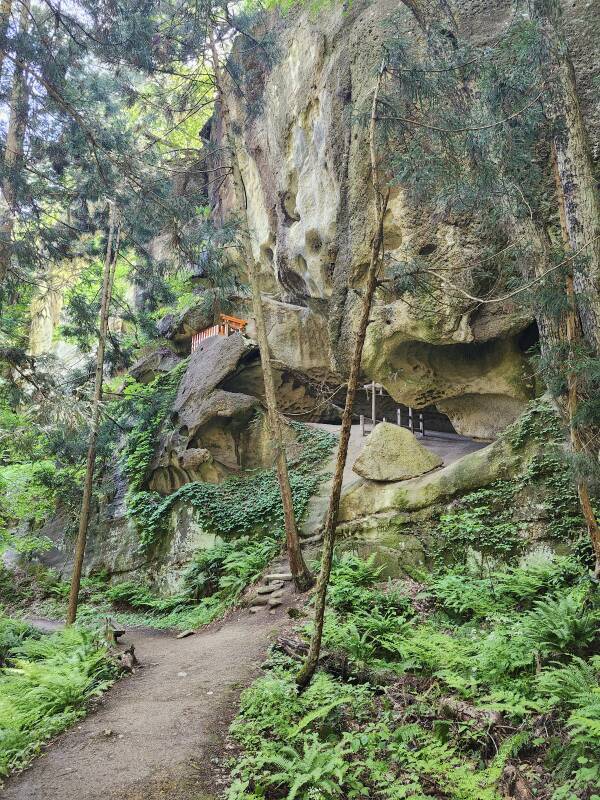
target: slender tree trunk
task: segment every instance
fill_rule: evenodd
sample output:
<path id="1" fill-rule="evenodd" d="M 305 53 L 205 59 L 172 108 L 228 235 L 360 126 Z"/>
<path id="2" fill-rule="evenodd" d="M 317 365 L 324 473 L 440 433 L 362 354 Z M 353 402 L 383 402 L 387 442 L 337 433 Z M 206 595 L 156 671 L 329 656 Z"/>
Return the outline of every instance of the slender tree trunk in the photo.
<path id="1" fill-rule="evenodd" d="M 4 282 L 9 269 L 13 248 L 12 241 L 17 209 L 17 191 L 23 158 L 23 148 L 28 116 L 28 91 L 24 64 L 20 62 L 15 64 L 12 82 L 9 117 L 3 163 L 3 174 L 2 185 L 3 207 L 0 213 L 0 287 Z M 26 35 L 29 21 L 29 1 L 25 0 L 20 7 L 19 34 Z M 2 23 L 2 9 L 0 9 L 0 26 Z"/>
<path id="2" fill-rule="evenodd" d="M 86 544 L 93 485 L 93 480 L 100 415 L 100 405 L 102 397 L 103 372 L 110 303 L 119 245 L 120 231 L 116 217 L 117 214 L 113 200 L 109 206 L 109 223 L 107 244 L 104 264 L 100 316 L 100 323 L 97 352 L 91 426 L 78 534 L 75 547 L 74 560 L 66 623 L 70 625 L 76 620 L 79 591 Z"/>
<path id="3" fill-rule="evenodd" d="M 275 463 L 283 508 L 287 550 L 290 569 L 296 588 L 300 591 L 306 591 L 313 585 L 314 580 L 305 562 L 300 545 L 293 504 L 285 446 L 283 441 L 282 428 L 276 400 L 275 384 L 269 351 L 269 347 L 257 267 L 252 250 L 246 207 L 247 205 L 244 185 L 235 148 L 235 140 L 223 91 L 222 75 L 214 39 L 210 38 L 216 85 L 220 96 L 220 107 L 226 133 L 232 140 L 231 154 L 232 176 L 237 206 L 244 211 L 244 229 L 242 233 L 242 244 L 245 264 L 249 278 L 254 318 L 263 374 L 268 423 L 275 451 Z"/>
<path id="4" fill-rule="evenodd" d="M 12 0 L 0 0 L 0 77 L 1 79 L 4 62 L 5 43 L 12 11 Z"/>
<path id="5" fill-rule="evenodd" d="M 314 628 L 306 660 L 296 679 L 298 686 L 303 689 L 310 683 L 318 664 L 321 646 L 325 612 L 327 590 L 331 571 L 343 477 L 351 431 L 353 407 L 359 381 L 362 355 L 381 260 L 380 255 L 383 245 L 383 223 L 388 197 L 382 197 L 379 185 L 375 143 L 376 114 L 379 92 L 386 66 L 382 64 L 373 98 L 370 125 L 370 146 L 372 181 L 374 190 L 376 207 L 376 227 L 371 247 L 370 260 L 365 291 L 350 370 L 336 463 L 324 532 L 321 566 L 316 588 Z"/>
<path id="6" fill-rule="evenodd" d="M 569 349 L 567 371 L 567 414 L 572 452 L 576 454 L 585 454 L 587 450 L 583 437 L 575 422 L 579 401 L 578 375 L 572 367 L 577 342 L 581 341 L 573 274 L 568 274 L 565 280 L 565 292 L 568 304 L 566 320 L 566 337 Z M 595 575 L 600 577 L 600 528 L 591 503 L 589 485 L 583 476 L 578 475 L 576 481 L 578 496 L 583 517 L 586 523 L 595 558 Z M 566 202 L 555 150 L 553 150 L 553 161 L 561 230 L 565 251 L 573 250 L 569 233 Z"/>
<path id="7" fill-rule="evenodd" d="M 546 45 L 543 65 L 546 71 L 548 95 L 546 112 L 550 119 L 557 174 L 563 199 L 564 235 L 573 253 L 583 250 L 587 262 L 581 268 L 575 267 L 573 274 L 573 289 L 584 338 L 595 353 L 600 352 L 600 200 L 593 172 L 591 155 L 578 97 L 575 74 L 566 43 L 561 31 L 561 10 L 558 0 L 531 0 L 532 13 L 543 31 Z"/>

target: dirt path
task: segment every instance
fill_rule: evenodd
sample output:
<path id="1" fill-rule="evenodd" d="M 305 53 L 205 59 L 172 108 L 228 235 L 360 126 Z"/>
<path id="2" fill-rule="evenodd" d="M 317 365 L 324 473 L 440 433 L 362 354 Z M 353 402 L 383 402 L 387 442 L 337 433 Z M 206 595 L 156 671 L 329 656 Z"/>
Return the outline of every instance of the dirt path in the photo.
<path id="1" fill-rule="evenodd" d="M 288 589 L 286 602 L 272 613 L 266 608 L 256 615 L 242 609 L 212 629 L 178 640 L 173 634 L 147 630 L 132 631 L 126 638 L 135 645 L 137 655 L 144 666 L 133 675 L 123 678 L 105 695 L 98 708 L 79 724 L 56 739 L 28 770 L 8 780 L 0 796 L 5 800 L 163 800 L 201 800 L 214 797 L 220 788 L 214 785 L 214 761 L 225 754 L 224 741 L 229 723 L 236 714 L 240 690 L 256 677 L 271 639 L 290 621 L 286 610 L 296 597 Z"/>

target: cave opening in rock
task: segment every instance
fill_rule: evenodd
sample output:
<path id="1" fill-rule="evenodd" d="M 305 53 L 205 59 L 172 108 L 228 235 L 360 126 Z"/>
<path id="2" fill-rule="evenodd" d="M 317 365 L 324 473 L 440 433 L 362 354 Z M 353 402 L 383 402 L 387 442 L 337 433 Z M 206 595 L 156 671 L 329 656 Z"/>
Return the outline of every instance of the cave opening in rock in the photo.
<path id="1" fill-rule="evenodd" d="M 537 323 L 538 322 L 534 321 L 522 331 L 518 338 L 518 345 L 521 352 L 529 354 L 538 352 L 540 340 L 540 335 Z"/>
<path id="2" fill-rule="evenodd" d="M 431 404 L 424 407 L 412 409 L 415 423 L 415 430 L 418 430 L 419 422 L 419 415 L 423 414 L 423 422 L 426 431 L 458 435 L 448 416 L 439 410 L 435 405 Z M 396 422 L 398 412 L 400 410 L 402 426 L 408 426 L 409 406 L 395 400 L 384 388 L 381 393 L 377 389 L 376 404 L 376 417 L 378 421 Z M 367 394 L 365 389 L 361 388 L 357 394 L 353 408 L 353 423 L 358 424 L 362 415 L 370 421 L 372 412 L 371 393 Z M 345 401 L 345 393 L 337 393 L 334 401 L 336 406 L 343 408 Z"/>

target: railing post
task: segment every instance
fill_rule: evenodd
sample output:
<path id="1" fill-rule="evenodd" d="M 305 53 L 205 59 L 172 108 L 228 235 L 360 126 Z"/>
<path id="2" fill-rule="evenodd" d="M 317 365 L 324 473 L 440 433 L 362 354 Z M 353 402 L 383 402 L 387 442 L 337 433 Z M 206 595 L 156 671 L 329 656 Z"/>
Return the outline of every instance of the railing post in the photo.
<path id="1" fill-rule="evenodd" d="M 420 412 L 419 415 L 419 420 L 420 434 L 423 439 L 425 435 L 424 426 L 424 416 L 422 412 Z"/>
<path id="2" fill-rule="evenodd" d="M 376 399 L 375 382 L 373 379 L 372 386 L 372 426 L 374 430 L 376 423 Z"/>
<path id="3" fill-rule="evenodd" d="M 360 416 L 360 422 L 361 434 L 364 438 L 365 434 L 365 417 L 362 413 Z"/>
<path id="4" fill-rule="evenodd" d="M 408 410 L 408 426 L 410 431 L 414 434 L 414 430 L 413 409 L 409 405 Z"/>
<path id="5" fill-rule="evenodd" d="M 399 408 L 397 408 L 396 415 L 397 426 L 401 427 L 401 409 Z"/>

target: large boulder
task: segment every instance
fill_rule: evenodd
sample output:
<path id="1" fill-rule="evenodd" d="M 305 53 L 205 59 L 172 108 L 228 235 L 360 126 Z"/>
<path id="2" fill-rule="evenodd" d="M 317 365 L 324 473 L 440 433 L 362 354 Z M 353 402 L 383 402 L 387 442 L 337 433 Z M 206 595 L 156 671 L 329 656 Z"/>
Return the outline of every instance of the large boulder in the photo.
<path id="1" fill-rule="evenodd" d="M 246 390 L 248 383 L 244 378 L 249 372 L 255 379 L 250 385 L 262 386 L 262 375 L 258 362 L 257 347 L 239 332 L 228 337 L 216 336 L 204 340 L 190 357 L 189 364 L 181 382 L 171 410 L 170 425 L 162 434 L 161 441 L 151 467 L 150 489 L 165 495 L 173 492 L 186 483 L 194 481 L 218 482 L 243 469 L 270 467 L 274 460 L 273 444 L 262 408 L 261 395 Z M 292 426 L 283 424 L 285 442 L 291 446 L 297 440 Z"/>
<path id="2" fill-rule="evenodd" d="M 442 465 L 443 461 L 438 455 L 429 451 L 421 445 L 410 431 L 391 423 L 383 422 L 377 425 L 366 441 L 365 446 L 353 465 L 353 472 L 366 479 L 385 482 L 406 480 L 425 474 Z"/>
<path id="3" fill-rule="evenodd" d="M 170 416 L 171 428 L 165 431 L 153 463 L 149 488 L 162 494 L 169 494 L 187 482 L 198 480 L 218 482 L 232 472 L 244 467 L 252 459 L 246 455 L 248 450 L 255 451 L 257 447 L 248 425 L 260 410 L 260 400 L 253 395 L 221 389 L 221 384 L 247 360 L 255 357 L 256 347 L 238 332 L 229 337 L 214 336 L 204 340 L 191 356 L 174 401 Z"/>

